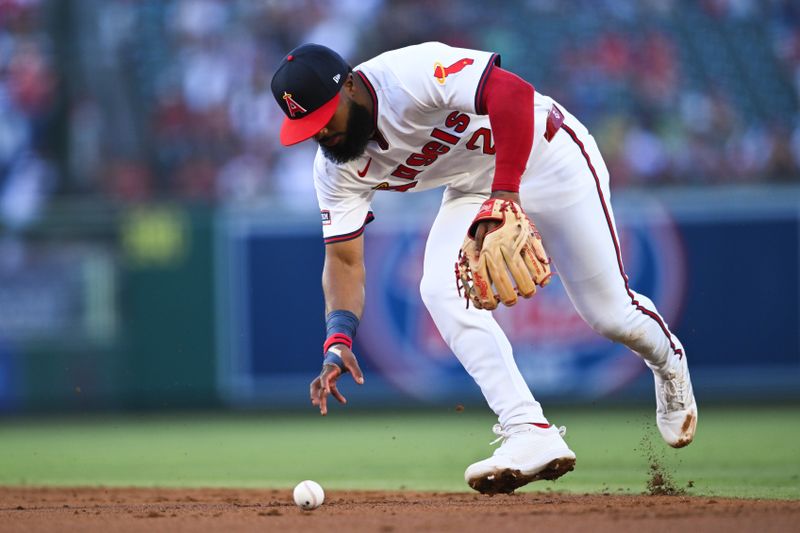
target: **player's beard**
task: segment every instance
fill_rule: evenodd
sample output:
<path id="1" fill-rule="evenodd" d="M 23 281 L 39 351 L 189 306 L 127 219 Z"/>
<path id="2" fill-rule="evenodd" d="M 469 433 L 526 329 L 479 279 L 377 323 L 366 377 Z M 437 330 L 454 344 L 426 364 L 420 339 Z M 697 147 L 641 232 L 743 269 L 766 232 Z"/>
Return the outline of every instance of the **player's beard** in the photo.
<path id="1" fill-rule="evenodd" d="M 337 163 L 345 163 L 359 158 L 364 152 L 374 130 L 374 123 L 371 114 L 367 108 L 352 101 L 350 103 L 349 114 L 346 131 L 341 141 L 335 145 L 330 147 L 320 144 L 320 146 L 325 156 L 330 160 Z"/>

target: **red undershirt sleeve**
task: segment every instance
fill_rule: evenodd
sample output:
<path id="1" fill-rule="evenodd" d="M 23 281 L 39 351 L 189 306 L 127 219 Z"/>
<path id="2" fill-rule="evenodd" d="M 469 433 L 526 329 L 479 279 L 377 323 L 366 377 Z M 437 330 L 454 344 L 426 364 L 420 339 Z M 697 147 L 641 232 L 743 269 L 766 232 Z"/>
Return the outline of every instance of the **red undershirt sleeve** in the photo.
<path id="1" fill-rule="evenodd" d="M 495 66 L 489 75 L 484 89 L 482 107 L 489 116 L 495 144 L 496 169 L 491 191 L 505 191 L 518 192 L 521 178 L 526 166 L 533 142 L 534 122 L 533 106 L 534 102 L 534 87 L 517 75 Z"/>

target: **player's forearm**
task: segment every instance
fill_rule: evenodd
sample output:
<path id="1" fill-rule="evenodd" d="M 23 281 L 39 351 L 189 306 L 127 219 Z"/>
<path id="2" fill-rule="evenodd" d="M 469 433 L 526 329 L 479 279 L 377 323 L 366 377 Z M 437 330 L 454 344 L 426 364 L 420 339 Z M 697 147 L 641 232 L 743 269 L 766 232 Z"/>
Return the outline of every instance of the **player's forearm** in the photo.
<path id="1" fill-rule="evenodd" d="M 518 192 L 522 174 L 525 170 L 533 142 L 534 117 L 533 113 L 534 89 L 532 85 L 512 73 L 495 67 L 488 80 L 484 94 L 484 106 L 489 117 L 495 142 L 495 175 L 491 191 L 501 191 Z"/>
<path id="2" fill-rule="evenodd" d="M 325 300 L 326 313 L 336 310 L 345 310 L 350 311 L 360 318 L 363 313 L 365 289 L 365 272 L 363 260 L 356 260 L 330 255 L 326 257 L 323 272 L 322 281 Z"/>

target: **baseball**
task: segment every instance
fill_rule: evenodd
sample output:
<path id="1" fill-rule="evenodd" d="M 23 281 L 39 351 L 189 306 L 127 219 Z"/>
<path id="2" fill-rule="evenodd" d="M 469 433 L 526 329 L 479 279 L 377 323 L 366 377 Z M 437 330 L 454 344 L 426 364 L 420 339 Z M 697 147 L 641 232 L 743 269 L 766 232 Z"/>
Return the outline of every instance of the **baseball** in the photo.
<path id="1" fill-rule="evenodd" d="M 305 510 L 312 510 L 317 508 L 323 504 L 325 495 L 322 488 L 317 482 L 310 480 L 301 481 L 294 489 L 293 494 L 294 501 L 296 505 Z"/>

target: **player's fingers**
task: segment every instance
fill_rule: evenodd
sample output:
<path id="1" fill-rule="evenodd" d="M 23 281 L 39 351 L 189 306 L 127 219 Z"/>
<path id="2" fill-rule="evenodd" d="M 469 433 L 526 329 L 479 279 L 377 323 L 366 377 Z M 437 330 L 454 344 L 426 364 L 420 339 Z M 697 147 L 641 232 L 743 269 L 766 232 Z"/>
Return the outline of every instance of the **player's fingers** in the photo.
<path id="1" fill-rule="evenodd" d="M 337 387 L 335 383 L 332 383 L 330 387 L 331 394 L 342 404 L 346 404 L 347 402 L 344 396 L 339 392 Z"/>
<path id="2" fill-rule="evenodd" d="M 331 387 L 334 386 L 336 381 L 341 373 L 341 370 L 335 365 L 325 365 L 321 377 L 320 375 L 321 389 L 319 398 L 320 404 L 320 411 L 323 416 L 327 414 L 327 398 L 331 391 Z"/>
<path id="3" fill-rule="evenodd" d="M 494 220 L 485 220 L 480 222 L 476 229 L 476 247 L 478 252 L 481 252 L 487 235 L 490 233 L 500 225 L 498 221 Z M 478 236 L 480 233 L 480 240 L 478 240 Z"/>
<path id="4" fill-rule="evenodd" d="M 320 414 L 324 417 L 327 413 L 327 397 L 330 392 L 330 387 L 323 387 L 320 392 L 319 398 L 319 402 Z"/>
<path id="5" fill-rule="evenodd" d="M 364 379 L 363 374 L 358 364 L 358 363 L 354 356 L 351 360 L 345 361 L 345 366 L 352 376 L 355 382 L 360 385 L 364 384 Z"/>
<path id="6" fill-rule="evenodd" d="M 321 388 L 321 381 L 319 377 L 317 377 L 311 382 L 310 387 L 310 397 L 312 405 L 316 406 L 319 405 L 319 399 Z"/>
<path id="7" fill-rule="evenodd" d="M 484 240 L 487 230 L 486 224 L 482 222 L 477 225 L 475 233 L 475 242 L 476 252 L 480 253 L 482 249 Z"/>

